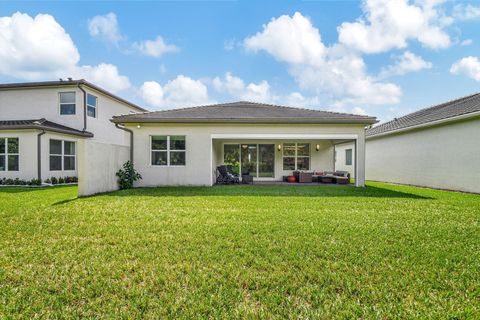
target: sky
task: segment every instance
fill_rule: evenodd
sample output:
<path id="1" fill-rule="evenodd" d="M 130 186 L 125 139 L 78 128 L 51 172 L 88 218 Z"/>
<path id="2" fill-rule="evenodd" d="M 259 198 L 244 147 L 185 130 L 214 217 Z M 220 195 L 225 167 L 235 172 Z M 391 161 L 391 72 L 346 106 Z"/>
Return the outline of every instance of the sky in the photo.
<path id="1" fill-rule="evenodd" d="M 70 77 L 77 79 L 83 78 L 150 110 L 158 110 L 243 100 L 375 116 L 384 121 L 433 105 L 480 91 L 480 2 L 430 0 L 420 1 L 393 0 L 337 1 L 232 1 L 48 1 L 0 1 L 0 83 L 51 80 Z"/>

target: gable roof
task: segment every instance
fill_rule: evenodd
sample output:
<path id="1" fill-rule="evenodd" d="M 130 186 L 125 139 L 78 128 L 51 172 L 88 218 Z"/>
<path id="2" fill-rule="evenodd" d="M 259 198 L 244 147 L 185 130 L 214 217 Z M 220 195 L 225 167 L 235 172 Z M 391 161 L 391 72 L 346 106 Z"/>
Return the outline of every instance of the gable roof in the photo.
<path id="1" fill-rule="evenodd" d="M 43 119 L 23 120 L 0 120 L 0 130 L 30 129 L 37 129 L 55 132 L 66 134 L 74 135 L 84 137 L 93 137 L 93 134 L 87 131 L 83 131 L 55 123 L 42 118 Z"/>
<path id="2" fill-rule="evenodd" d="M 83 85 L 101 93 L 113 99 L 128 105 L 133 108 L 141 112 L 149 111 L 114 94 L 111 93 L 106 90 L 83 79 L 78 80 L 70 80 L 48 81 L 34 82 L 12 83 L 0 84 L 0 90 L 19 89 L 27 88 L 48 87 L 56 87 L 67 86 L 71 87 L 74 86 Z"/>
<path id="3" fill-rule="evenodd" d="M 390 133 L 399 130 L 407 130 L 414 127 L 430 125 L 443 120 L 454 119 L 460 116 L 466 116 L 480 112 L 480 93 L 476 93 L 465 97 L 450 101 L 414 112 L 368 129 L 366 132 L 367 137 Z"/>
<path id="4" fill-rule="evenodd" d="M 376 122 L 376 118 L 372 117 L 342 113 L 307 109 L 282 106 L 269 104 L 240 101 L 239 102 L 227 103 L 160 111 L 117 116 L 113 117 L 112 121 L 118 123 L 208 123 L 278 123 L 287 124 L 291 123 L 298 124 L 319 124 L 340 123 L 371 124 Z"/>

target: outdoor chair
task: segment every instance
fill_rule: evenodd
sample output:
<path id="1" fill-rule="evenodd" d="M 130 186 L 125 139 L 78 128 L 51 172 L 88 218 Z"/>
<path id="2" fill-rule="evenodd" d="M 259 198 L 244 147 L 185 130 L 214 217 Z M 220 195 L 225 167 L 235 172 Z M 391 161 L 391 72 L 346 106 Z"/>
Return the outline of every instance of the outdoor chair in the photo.
<path id="1" fill-rule="evenodd" d="M 218 166 L 216 170 L 217 174 L 216 183 L 219 184 L 238 184 L 240 181 L 238 175 L 237 175 L 231 171 L 231 166 L 221 165 L 222 166 Z"/>

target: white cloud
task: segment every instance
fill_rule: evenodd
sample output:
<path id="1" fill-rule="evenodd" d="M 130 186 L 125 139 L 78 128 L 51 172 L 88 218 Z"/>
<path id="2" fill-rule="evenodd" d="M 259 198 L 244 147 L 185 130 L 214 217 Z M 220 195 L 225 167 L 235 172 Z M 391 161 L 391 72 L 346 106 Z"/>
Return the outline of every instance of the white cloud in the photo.
<path id="1" fill-rule="evenodd" d="M 79 78 L 83 78 L 101 87 L 114 93 L 119 91 L 124 90 L 130 87 L 130 82 L 127 76 L 120 75 L 118 69 L 115 65 L 104 63 L 102 63 L 96 66 L 89 66 L 87 65 L 76 68 L 76 72 L 74 72 L 73 76 Z"/>
<path id="2" fill-rule="evenodd" d="M 114 92 L 128 88 L 130 84 L 126 76 L 120 75 L 116 66 L 104 63 L 94 66 L 83 66 L 79 65 L 80 56 L 76 47 L 69 35 L 56 21 L 52 15 L 40 14 L 34 17 L 17 12 L 10 17 L 0 17 L 0 74 L 26 80 L 39 80 L 63 78 L 69 77 L 84 78 Z"/>
<path id="3" fill-rule="evenodd" d="M 363 109 L 359 107 L 355 107 L 352 109 L 352 113 L 354 114 L 361 115 L 367 115 L 366 111 Z"/>
<path id="4" fill-rule="evenodd" d="M 459 75 L 465 75 L 479 82 L 480 82 L 480 58 L 471 56 L 469 56 L 461 59 L 456 62 L 451 66 L 450 71 L 452 74 Z"/>
<path id="5" fill-rule="evenodd" d="M 323 60 L 325 52 L 325 47 L 322 42 L 318 29 L 314 28 L 309 20 L 297 11 L 293 16 L 283 15 L 278 18 L 271 20 L 268 24 L 263 26 L 263 30 L 251 37 L 245 39 L 244 43 L 246 48 L 255 52 L 262 50 L 266 51 L 278 60 L 294 64 L 305 63 L 314 64 L 319 60 Z"/>
<path id="6" fill-rule="evenodd" d="M 432 67 L 432 63 L 424 60 L 422 57 L 416 55 L 410 51 L 406 51 L 401 55 L 396 57 L 396 60 L 394 64 L 382 69 L 379 76 L 381 78 L 398 75 L 403 75 L 407 73 L 419 71 L 425 69 L 429 69 Z"/>
<path id="7" fill-rule="evenodd" d="M 461 41 L 460 45 L 463 46 L 468 46 L 472 44 L 473 42 L 473 40 L 471 39 L 466 39 L 462 41 Z"/>
<path id="8" fill-rule="evenodd" d="M 99 38 L 115 44 L 124 38 L 120 32 L 118 24 L 116 15 L 111 12 L 105 15 L 99 15 L 94 17 L 88 21 L 88 27 L 90 35 L 93 37 Z"/>
<path id="9" fill-rule="evenodd" d="M 159 83 L 155 81 L 150 81 L 144 82 L 139 91 L 139 93 L 143 100 L 150 106 L 159 109 L 166 109 L 199 105 L 211 103 L 208 97 L 208 89 L 201 81 L 192 79 L 183 75 L 179 75 L 174 79 L 169 81 L 163 86 Z"/>
<path id="10" fill-rule="evenodd" d="M 55 78 L 60 74 L 71 69 L 76 65 L 80 58 L 77 48 L 70 37 L 51 15 L 45 14 L 40 14 L 32 18 L 27 14 L 17 12 L 10 17 L 0 17 L 0 74 L 24 79 L 33 80 L 45 78 Z"/>
<path id="11" fill-rule="evenodd" d="M 263 80 L 257 84 L 253 83 L 245 84 L 241 78 L 234 76 L 231 73 L 227 72 L 223 78 L 215 77 L 212 82 L 214 89 L 220 92 L 225 92 L 237 99 L 249 101 L 260 102 L 272 102 L 272 97 L 270 91 L 270 86 L 267 81 Z"/>
<path id="12" fill-rule="evenodd" d="M 399 87 L 391 83 L 380 82 L 367 74 L 365 62 L 360 56 L 342 45 L 335 45 L 327 48 L 321 41 L 320 32 L 311 23 L 308 19 L 297 12 L 292 17 L 284 16 L 274 19 L 263 27 L 263 31 L 251 37 L 245 39 L 244 43 L 247 49 L 257 51 L 264 50 L 280 61 L 286 62 L 289 66 L 289 72 L 299 84 L 302 89 L 308 90 L 318 95 L 325 95 L 333 98 L 335 102 L 343 104 L 352 103 L 375 104 L 388 104 L 397 103 L 401 95 L 401 91 Z"/>
<path id="13" fill-rule="evenodd" d="M 179 48 L 174 45 L 169 44 L 165 43 L 165 42 L 161 36 L 159 36 L 154 40 L 148 40 L 140 42 L 135 42 L 132 44 L 132 48 L 137 51 L 145 55 L 155 57 L 159 57 L 166 53 L 177 52 L 179 51 Z"/>
<path id="14" fill-rule="evenodd" d="M 463 20 L 470 20 L 479 19 L 480 17 L 480 6 L 473 6 L 470 4 L 465 5 L 463 4 L 459 4 L 454 7 L 453 15 L 456 19 Z"/>
<path id="15" fill-rule="evenodd" d="M 366 0 L 363 5 L 364 17 L 360 18 L 355 22 L 344 22 L 338 27 L 339 41 L 349 47 L 365 53 L 379 53 L 388 51 L 395 48 L 406 48 L 408 40 L 417 40 L 426 47 L 434 49 L 446 48 L 450 46 L 451 42 L 449 35 L 444 30 L 445 27 L 452 23 L 452 19 L 443 15 L 436 7 L 441 1 L 425 1 L 412 4 L 407 0 L 399 0 L 395 1 L 385 0 Z"/>

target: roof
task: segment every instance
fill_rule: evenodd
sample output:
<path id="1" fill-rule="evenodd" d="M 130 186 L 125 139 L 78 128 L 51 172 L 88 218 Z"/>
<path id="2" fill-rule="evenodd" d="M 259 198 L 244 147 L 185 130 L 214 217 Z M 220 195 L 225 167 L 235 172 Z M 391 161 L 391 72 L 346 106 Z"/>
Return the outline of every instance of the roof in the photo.
<path id="1" fill-rule="evenodd" d="M 367 137 L 385 134 L 399 130 L 407 130 L 414 127 L 425 125 L 433 124 L 440 121 L 480 112 L 480 93 L 476 93 L 468 96 L 437 105 L 417 111 L 373 127 L 366 131 Z"/>
<path id="2" fill-rule="evenodd" d="M 118 96 L 109 92 L 106 90 L 83 79 L 78 80 L 70 80 L 48 81 L 34 82 L 12 83 L 0 84 L 0 90 L 18 89 L 27 88 L 47 87 L 72 86 L 84 85 L 92 89 L 110 97 L 116 100 L 126 104 L 142 112 L 148 111 L 147 110 Z"/>
<path id="3" fill-rule="evenodd" d="M 84 137 L 93 137 L 93 134 L 87 131 L 83 131 L 72 128 L 55 123 L 42 118 L 43 119 L 29 120 L 0 120 L 0 130 L 26 129 L 37 129 L 55 132 L 66 134 L 74 135 Z"/>
<path id="4" fill-rule="evenodd" d="M 358 124 L 371 124 L 376 122 L 376 118 L 373 117 L 341 113 L 290 107 L 259 103 L 241 101 L 235 102 L 169 110 L 141 113 L 117 116 L 113 117 L 112 121 L 118 123 L 212 123 L 254 123 L 319 124 L 342 123 L 349 124 L 353 123 Z"/>

